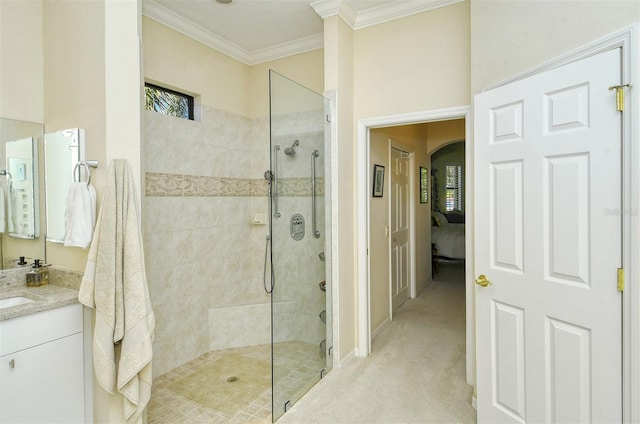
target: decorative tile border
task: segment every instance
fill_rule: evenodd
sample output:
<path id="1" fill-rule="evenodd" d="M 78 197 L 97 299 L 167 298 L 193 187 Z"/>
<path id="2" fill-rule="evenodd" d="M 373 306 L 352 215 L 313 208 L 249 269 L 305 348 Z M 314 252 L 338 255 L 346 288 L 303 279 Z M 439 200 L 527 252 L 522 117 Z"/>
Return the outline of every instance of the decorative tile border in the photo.
<path id="1" fill-rule="evenodd" d="M 182 196 L 184 189 L 183 175 L 179 175 L 155 173 L 146 173 L 145 186 L 145 191 L 147 196 Z"/>
<path id="2" fill-rule="evenodd" d="M 215 197 L 219 196 L 236 197 L 249 197 L 268 196 L 268 183 L 263 179 L 250 179 L 228 178 L 158 173 L 146 173 L 145 184 L 145 194 L 149 197 Z M 298 197 L 309 196 L 311 191 L 311 183 L 309 178 L 290 178 L 278 180 L 279 192 L 281 196 Z M 324 178 L 316 178 L 316 196 L 324 196 Z"/>

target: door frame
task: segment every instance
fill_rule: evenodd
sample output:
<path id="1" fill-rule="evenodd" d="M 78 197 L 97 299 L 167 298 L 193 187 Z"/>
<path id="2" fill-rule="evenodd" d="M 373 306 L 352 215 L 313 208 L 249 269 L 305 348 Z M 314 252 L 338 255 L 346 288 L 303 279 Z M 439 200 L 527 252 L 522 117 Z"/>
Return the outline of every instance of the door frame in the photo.
<path id="1" fill-rule="evenodd" d="M 369 202 L 368 173 L 370 158 L 370 142 L 369 135 L 370 129 L 391 126 L 417 124 L 465 118 L 465 140 L 470 141 L 472 136 L 471 131 L 471 106 L 461 106 L 449 108 L 363 119 L 357 120 L 356 150 L 357 164 L 356 186 L 357 190 L 357 303 L 358 333 L 356 355 L 360 357 L 367 357 L 371 352 L 371 342 L 372 338 L 370 322 L 369 273 Z M 474 292 L 470 266 L 473 261 L 466 261 L 465 280 L 466 292 L 466 355 L 467 383 L 473 385 L 475 381 L 475 338 L 474 334 L 475 322 Z M 473 142 L 465 143 L 466 168 L 471 170 L 473 153 L 471 149 Z M 470 221 L 466 229 L 466 256 L 471 258 L 471 250 L 470 235 L 473 229 Z M 465 181 L 465 194 L 468 207 L 472 207 L 473 203 L 470 181 Z M 474 173 L 468 171 L 466 178 Z"/>

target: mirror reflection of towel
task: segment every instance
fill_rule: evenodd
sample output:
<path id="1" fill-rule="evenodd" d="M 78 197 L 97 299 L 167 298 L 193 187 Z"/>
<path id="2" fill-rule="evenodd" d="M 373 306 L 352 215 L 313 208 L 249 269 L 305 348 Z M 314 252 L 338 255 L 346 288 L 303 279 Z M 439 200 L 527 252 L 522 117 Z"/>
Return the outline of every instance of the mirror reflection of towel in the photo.
<path id="1" fill-rule="evenodd" d="M 22 190 L 19 191 L 10 186 L 8 198 L 8 207 L 10 219 L 9 224 L 9 234 L 15 234 L 20 235 L 25 233 L 24 228 L 24 218 L 22 201 Z"/>
<path id="2" fill-rule="evenodd" d="M 7 214 L 5 208 L 6 208 L 5 191 L 4 185 L 0 184 L 0 234 L 2 234 L 6 232 L 7 228 L 6 229 Z"/>
<path id="3" fill-rule="evenodd" d="M 9 235 L 22 234 L 23 215 L 20 209 L 21 205 L 20 198 L 22 192 L 15 189 L 10 178 L 8 180 L 8 186 L 5 201 L 6 199 L 6 204 L 8 231 Z"/>
<path id="4" fill-rule="evenodd" d="M 65 236 L 64 245 L 67 246 L 86 248 L 90 245 L 92 238 L 96 220 L 96 194 L 93 186 L 84 182 L 75 182 L 70 185 L 67 195 L 65 217 Z"/>

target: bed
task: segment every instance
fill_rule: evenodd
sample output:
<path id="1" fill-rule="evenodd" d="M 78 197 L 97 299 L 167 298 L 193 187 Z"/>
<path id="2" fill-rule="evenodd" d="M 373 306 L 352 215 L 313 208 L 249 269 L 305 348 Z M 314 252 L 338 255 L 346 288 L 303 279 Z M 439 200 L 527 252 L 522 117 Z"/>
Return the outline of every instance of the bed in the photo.
<path id="1" fill-rule="evenodd" d="M 432 242 L 437 250 L 437 256 L 439 260 L 465 260 L 465 232 L 464 215 L 458 214 L 460 218 L 453 214 L 446 215 L 440 212 L 434 211 L 432 214 L 432 224 L 431 230 L 432 238 Z"/>

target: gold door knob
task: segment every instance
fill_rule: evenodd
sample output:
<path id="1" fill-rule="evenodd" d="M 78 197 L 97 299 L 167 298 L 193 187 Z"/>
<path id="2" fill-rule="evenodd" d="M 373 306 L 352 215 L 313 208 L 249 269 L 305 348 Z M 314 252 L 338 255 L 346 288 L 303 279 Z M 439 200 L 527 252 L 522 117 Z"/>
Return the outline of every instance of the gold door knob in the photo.
<path id="1" fill-rule="evenodd" d="M 476 280 L 476 284 L 477 284 L 483 287 L 487 287 L 487 286 L 492 284 L 490 280 L 489 281 L 485 275 L 480 275 Z"/>

